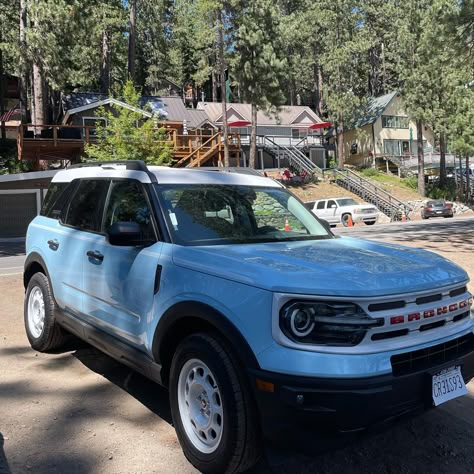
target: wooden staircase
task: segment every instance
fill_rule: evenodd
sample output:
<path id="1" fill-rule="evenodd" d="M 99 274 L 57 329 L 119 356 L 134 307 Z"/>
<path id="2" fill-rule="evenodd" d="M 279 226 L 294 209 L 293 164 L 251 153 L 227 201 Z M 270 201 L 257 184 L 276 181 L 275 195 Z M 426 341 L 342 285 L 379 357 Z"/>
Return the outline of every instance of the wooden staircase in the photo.
<path id="1" fill-rule="evenodd" d="M 200 136 L 201 143 L 197 140 L 191 152 L 188 152 L 173 165 L 175 167 L 199 167 L 206 164 L 211 161 L 212 166 L 222 166 L 222 162 L 224 149 L 224 144 L 221 132 L 217 132 L 206 140 L 204 136 Z M 230 166 L 240 166 L 240 134 L 229 134 L 228 139 L 229 151 L 231 155 L 231 161 Z M 174 154 L 175 158 L 180 156 L 180 150 L 175 148 Z"/>

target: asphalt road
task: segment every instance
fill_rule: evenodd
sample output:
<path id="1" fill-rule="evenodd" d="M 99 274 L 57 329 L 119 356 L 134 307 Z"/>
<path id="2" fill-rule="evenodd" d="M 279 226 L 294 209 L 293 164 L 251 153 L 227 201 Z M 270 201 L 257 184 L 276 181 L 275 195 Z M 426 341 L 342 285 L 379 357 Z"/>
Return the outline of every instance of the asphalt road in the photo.
<path id="1" fill-rule="evenodd" d="M 55 354 L 40 354 L 31 350 L 24 334 L 22 308 L 24 291 L 20 274 L 4 275 L 22 265 L 21 249 L 10 248 L 8 256 L 0 258 L 4 276 L 0 279 L 0 474 L 32 472 L 36 474 L 65 473 L 124 473 L 190 474 L 196 472 L 185 459 L 177 441 L 170 419 L 169 405 L 166 391 L 89 346 L 73 340 L 65 350 Z M 296 474 L 373 473 L 471 473 L 474 469 L 474 381 L 468 385 L 468 395 L 445 404 L 418 417 L 378 432 L 362 433 L 308 441 L 304 454 L 295 450 L 267 447 L 266 456 L 252 474 L 275 474 L 287 471 Z M 472 249 L 474 241 L 474 219 L 439 220 L 336 229 L 335 233 L 400 243 L 427 248 L 454 260 L 464 267 L 474 280 Z"/>

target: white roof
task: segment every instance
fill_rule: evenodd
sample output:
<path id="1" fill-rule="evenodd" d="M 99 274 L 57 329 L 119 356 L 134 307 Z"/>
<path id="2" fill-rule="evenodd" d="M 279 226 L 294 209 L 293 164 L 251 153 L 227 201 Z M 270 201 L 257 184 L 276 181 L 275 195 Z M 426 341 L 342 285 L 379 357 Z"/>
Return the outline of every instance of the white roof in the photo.
<path id="1" fill-rule="evenodd" d="M 85 105 L 68 110 L 65 115 L 62 122 L 66 124 L 70 116 L 80 112 L 100 107 L 106 105 L 114 105 L 129 109 L 133 111 L 141 114 L 146 117 L 151 118 L 153 114 L 144 110 L 130 105 L 114 98 L 109 98 L 104 100 L 95 101 Z"/>
<path id="2" fill-rule="evenodd" d="M 283 186 L 272 179 L 257 175 L 234 172 L 218 171 L 206 171 L 204 167 L 199 169 L 193 168 L 174 168 L 154 166 L 149 166 L 148 170 L 152 172 L 156 177 L 159 184 L 209 184 L 232 185 L 261 186 L 278 188 Z M 60 171 L 53 177 L 53 182 L 69 182 L 75 179 L 82 178 L 126 178 L 135 179 L 145 184 L 152 183 L 149 176 L 145 171 L 127 170 L 125 165 L 117 165 L 111 164 L 104 166 L 90 166 L 79 168 L 73 168 Z"/>

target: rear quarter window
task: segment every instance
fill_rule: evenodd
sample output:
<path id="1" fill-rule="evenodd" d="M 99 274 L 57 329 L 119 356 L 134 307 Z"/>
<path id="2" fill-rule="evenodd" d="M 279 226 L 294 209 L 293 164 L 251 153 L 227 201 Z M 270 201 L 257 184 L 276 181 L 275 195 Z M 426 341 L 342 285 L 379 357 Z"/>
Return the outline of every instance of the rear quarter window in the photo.
<path id="1" fill-rule="evenodd" d="M 100 232 L 102 220 L 102 215 L 106 197 L 110 182 L 109 180 L 89 180 L 80 180 L 75 191 L 70 200 L 66 215 L 62 223 L 82 230 L 93 232 Z"/>
<path id="2" fill-rule="evenodd" d="M 51 218 L 55 219 L 59 219 L 63 208 L 67 203 L 68 199 L 72 192 L 73 188 L 72 183 L 59 183 L 52 183 L 49 187 L 43 203 L 40 215 Z"/>

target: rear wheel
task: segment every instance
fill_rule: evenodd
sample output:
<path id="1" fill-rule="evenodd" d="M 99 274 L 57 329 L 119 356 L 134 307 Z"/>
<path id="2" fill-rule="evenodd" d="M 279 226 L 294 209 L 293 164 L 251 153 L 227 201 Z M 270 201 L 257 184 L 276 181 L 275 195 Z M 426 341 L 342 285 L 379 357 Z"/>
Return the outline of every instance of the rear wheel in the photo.
<path id="1" fill-rule="evenodd" d="M 365 224 L 368 225 L 374 225 L 376 221 L 366 221 Z"/>
<path id="2" fill-rule="evenodd" d="M 224 348 L 225 344 L 216 336 L 202 333 L 190 336 L 180 343 L 173 358 L 170 374 L 170 402 L 173 421 L 179 441 L 186 457 L 196 468 L 205 473 L 227 473 L 240 472 L 248 469 L 258 460 L 261 450 L 259 428 L 257 421 L 256 408 L 243 375 L 231 354 Z"/>
<path id="3" fill-rule="evenodd" d="M 55 319 L 56 305 L 53 298 L 49 280 L 43 273 L 35 273 L 29 281 L 25 297 L 24 308 L 24 320 L 26 333 L 31 346 L 36 350 L 42 352 L 50 351 L 59 348 L 64 342 L 65 336 Z"/>
<path id="4" fill-rule="evenodd" d="M 351 214 L 347 213 L 348 214 L 343 214 L 341 218 L 341 221 L 344 227 L 348 227 L 350 225 L 350 221 L 351 222 L 353 226 L 353 222 Z"/>

